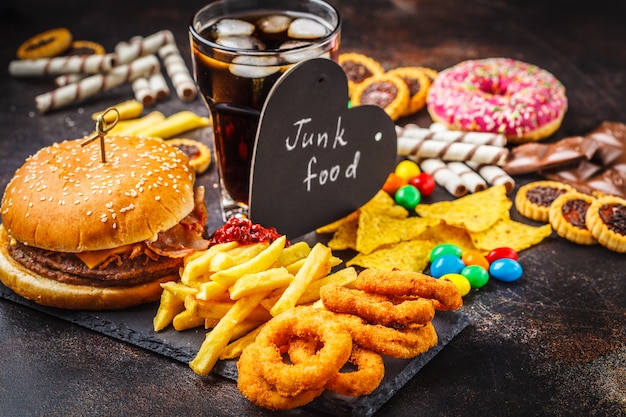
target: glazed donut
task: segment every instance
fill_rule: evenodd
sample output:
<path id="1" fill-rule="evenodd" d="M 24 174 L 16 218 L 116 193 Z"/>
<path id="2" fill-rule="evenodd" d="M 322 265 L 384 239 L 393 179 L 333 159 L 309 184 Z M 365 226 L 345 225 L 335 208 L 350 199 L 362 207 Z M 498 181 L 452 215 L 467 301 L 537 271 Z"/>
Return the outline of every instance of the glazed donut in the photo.
<path id="1" fill-rule="evenodd" d="M 480 60 L 467 60 L 440 72 L 432 84 L 427 99 L 427 107 L 433 121 L 444 124 L 450 129 L 468 131 L 479 131 L 504 134 L 510 143 L 520 143 L 541 140 L 555 132 L 560 126 L 568 105 L 564 85 L 549 72 L 531 64 L 507 58 L 489 58 Z"/>

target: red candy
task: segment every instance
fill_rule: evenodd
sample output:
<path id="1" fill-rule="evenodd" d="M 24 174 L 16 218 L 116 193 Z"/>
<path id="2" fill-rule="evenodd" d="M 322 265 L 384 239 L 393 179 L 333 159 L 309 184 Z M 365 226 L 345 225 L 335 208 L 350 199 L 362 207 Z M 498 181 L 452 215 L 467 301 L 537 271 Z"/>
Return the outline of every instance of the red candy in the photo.
<path id="1" fill-rule="evenodd" d="M 491 264 L 496 260 L 506 258 L 517 260 L 518 258 L 518 253 L 511 248 L 507 247 L 501 247 L 493 249 L 486 256 L 487 261 Z"/>
<path id="2" fill-rule="evenodd" d="M 434 191 L 435 187 L 435 182 L 432 176 L 425 172 L 421 172 L 420 174 L 410 179 L 409 183 L 417 188 L 423 196 L 429 196 Z"/>

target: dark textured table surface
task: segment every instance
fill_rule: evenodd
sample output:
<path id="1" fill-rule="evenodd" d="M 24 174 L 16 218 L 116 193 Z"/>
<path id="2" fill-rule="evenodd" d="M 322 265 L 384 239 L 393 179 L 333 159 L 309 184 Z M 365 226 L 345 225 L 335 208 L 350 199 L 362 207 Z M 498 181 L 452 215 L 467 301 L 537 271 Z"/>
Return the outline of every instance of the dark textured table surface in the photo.
<path id="1" fill-rule="evenodd" d="M 463 309 L 472 322 L 377 412 L 376 416 L 625 416 L 626 408 L 626 257 L 599 247 L 580 247 L 554 236 L 519 256 L 525 270 L 523 278 L 514 284 L 492 283 L 467 297 Z M 367 53 L 388 68 L 412 65 L 443 69 L 466 59 L 504 56 L 531 62 L 552 72 L 566 85 L 570 106 L 562 126 L 550 140 L 587 133 L 605 120 L 626 122 L 626 2 L 610 0 L 591 1 L 420 0 L 334 0 L 343 17 L 342 50 Z M 0 416 L 196 416 L 255 416 L 274 415 L 245 401 L 232 381 L 218 376 L 198 377 L 187 365 L 10 301 L 0 299 Z M 0 78 L 0 185 L 2 189 L 27 156 L 56 140 L 79 137 L 93 129 L 90 113 L 133 97 L 128 84 L 75 105 L 44 115 L 37 113 L 33 97 L 50 89 L 49 80 L 11 78 L 5 70 L 20 43 L 34 34 L 53 27 L 66 26 L 79 38 L 101 42 L 107 49 L 136 35 L 146 36 L 164 28 L 172 31 L 186 60 L 189 55 L 186 27 L 191 14 L 202 3 L 163 1 L 141 2 L 112 0 L 103 2 L 9 0 L 0 5 L 0 52 L 2 67 Z M 187 104 L 173 97 L 155 108 L 167 114 L 186 109 L 207 115 L 200 99 Z M 207 202 L 214 201 L 215 169 L 198 179 L 209 187 Z M 320 412 L 304 408 L 275 415 L 318 416 Z M 428 115 L 424 112 L 398 123 L 416 122 L 428 125 Z M 212 203 L 209 228 L 216 228 L 220 222 Z M 207 129 L 189 136 L 211 142 Z M 518 185 L 534 177 L 518 177 Z"/>

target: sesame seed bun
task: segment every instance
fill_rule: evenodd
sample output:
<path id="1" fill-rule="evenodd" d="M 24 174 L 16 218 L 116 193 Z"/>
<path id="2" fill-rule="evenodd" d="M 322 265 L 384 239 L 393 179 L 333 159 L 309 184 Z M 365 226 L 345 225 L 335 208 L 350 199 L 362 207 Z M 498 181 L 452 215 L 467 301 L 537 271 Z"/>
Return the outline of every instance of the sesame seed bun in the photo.
<path id="1" fill-rule="evenodd" d="M 43 305 L 71 309 L 118 309 L 158 300 L 162 291 L 160 283 L 178 278 L 178 265 L 183 258 L 150 252 L 147 246 L 159 242 L 159 234 L 181 229 L 180 222 L 197 209 L 194 190 L 195 173 L 184 153 L 160 140 L 134 137 L 107 136 L 105 140 L 106 162 L 101 161 L 100 147 L 97 142 L 82 146 L 86 139 L 69 140 L 46 147 L 27 159 L 7 185 L 0 210 L 2 221 L 0 228 L 0 281 L 23 297 Z M 103 252 L 110 254 L 112 262 L 95 266 L 81 263 L 84 255 Z"/>
<path id="2" fill-rule="evenodd" d="M 184 154 L 160 140 L 134 137 L 108 136 L 105 141 L 106 163 L 101 162 L 100 150 L 96 142 L 83 147 L 84 139 L 70 140 L 44 148 L 29 158 L 16 172 L 6 189 L 2 202 L 2 223 L 9 234 L 19 242 L 39 248 L 62 252 L 79 252 L 114 248 L 127 244 L 156 239 L 158 233 L 172 227 L 192 211 L 194 204 L 194 172 Z"/>

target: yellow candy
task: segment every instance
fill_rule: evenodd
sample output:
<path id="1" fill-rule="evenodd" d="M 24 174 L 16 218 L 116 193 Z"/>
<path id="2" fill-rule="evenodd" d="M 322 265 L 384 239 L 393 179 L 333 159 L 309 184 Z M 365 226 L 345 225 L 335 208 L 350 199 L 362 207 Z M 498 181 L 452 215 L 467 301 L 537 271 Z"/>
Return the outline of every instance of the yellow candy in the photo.
<path id="1" fill-rule="evenodd" d="M 394 173 L 398 176 L 408 181 L 415 177 L 419 175 L 421 171 L 418 165 L 414 161 L 408 160 L 403 160 L 398 163 L 395 169 Z"/>
<path id="2" fill-rule="evenodd" d="M 470 292 L 471 288 L 470 282 L 463 275 L 454 273 L 444 275 L 439 279 L 447 280 L 453 283 L 457 288 L 459 292 L 462 297 L 466 295 Z"/>

